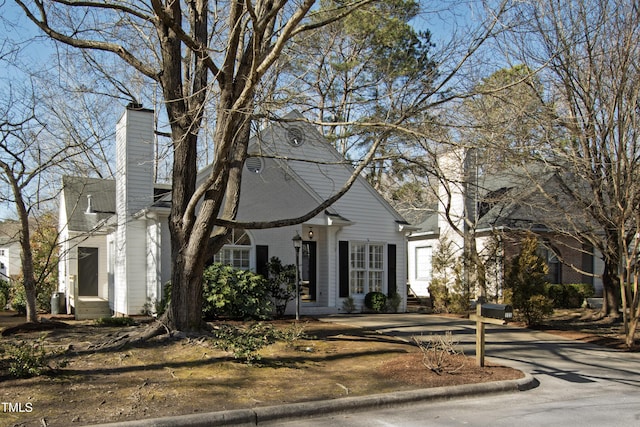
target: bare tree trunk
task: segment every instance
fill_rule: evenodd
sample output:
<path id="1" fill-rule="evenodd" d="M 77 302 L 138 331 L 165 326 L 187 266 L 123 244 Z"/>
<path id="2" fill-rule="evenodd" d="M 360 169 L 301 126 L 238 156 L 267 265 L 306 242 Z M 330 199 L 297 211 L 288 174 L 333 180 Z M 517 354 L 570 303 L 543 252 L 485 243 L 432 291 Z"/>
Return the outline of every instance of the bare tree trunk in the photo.
<path id="1" fill-rule="evenodd" d="M 602 316 L 618 319 L 620 318 L 619 305 L 619 300 L 620 296 L 619 291 L 620 287 L 619 278 L 616 273 L 618 266 L 617 261 L 613 261 L 607 258 L 605 261 L 605 266 L 602 278 L 603 284 L 603 304 L 601 312 Z"/>
<path id="2" fill-rule="evenodd" d="M 20 224 L 21 263 L 26 301 L 26 322 L 37 322 L 37 308 L 36 299 L 37 295 L 36 286 L 36 281 L 34 275 L 33 255 L 30 240 L 29 219 L 27 210 L 24 201 L 21 189 L 11 173 L 6 173 L 11 184 L 14 197 L 14 202 L 17 211 Z"/>
<path id="3" fill-rule="evenodd" d="M 20 224 L 21 224 L 20 240 L 21 248 L 21 259 L 23 278 L 23 285 L 25 290 L 26 302 L 26 322 L 37 322 L 37 306 L 36 301 L 37 297 L 36 282 L 34 275 L 33 255 L 30 240 L 29 224 L 28 214 L 21 200 L 17 200 L 16 204 L 18 207 Z"/>

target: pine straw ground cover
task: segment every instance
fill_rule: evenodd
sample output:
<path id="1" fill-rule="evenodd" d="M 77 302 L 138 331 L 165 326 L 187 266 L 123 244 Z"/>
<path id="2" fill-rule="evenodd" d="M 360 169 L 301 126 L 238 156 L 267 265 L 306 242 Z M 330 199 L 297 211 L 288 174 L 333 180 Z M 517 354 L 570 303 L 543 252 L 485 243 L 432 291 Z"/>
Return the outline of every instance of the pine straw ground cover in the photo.
<path id="1" fill-rule="evenodd" d="M 90 322 L 65 321 L 52 323 L 44 330 L 18 330 L 1 338 L 0 344 L 41 341 L 48 350 L 61 349 L 65 352 L 56 359 L 64 366 L 54 374 L 22 379 L 11 378 L 0 354 L 0 402 L 21 403 L 22 412 L 0 411 L 0 426 L 69 426 L 273 405 L 404 390 L 520 378 L 522 373 L 509 368 L 497 366 L 476 367 L 474 359 L 459 356 L 452 362 L 460 367 L 455 373 L 436 373 L 423 366 L 422 354 L 416 345 L 372 332 L 338 324 L 306 319 L 303 323 L 306 337 L 289 343 L 279 342 L 262 350 L 260 363 L 248 364 L 235 360 L 231 353 L 212 347 L 211 340 L 201 337 L 192 337 L 155 339 L 141 345 L 113 350 L 97 350 L 96 344 L 107 341 L 117 335 L 132 332 L 145 325 L 122 327 L 99 327 Z M 19 319 L 6 312 L 0 314 L 0 329 L 19 323 Z M 282 329 L 290 328 L 292 321 L 278 321 L 275 326 Z"/>

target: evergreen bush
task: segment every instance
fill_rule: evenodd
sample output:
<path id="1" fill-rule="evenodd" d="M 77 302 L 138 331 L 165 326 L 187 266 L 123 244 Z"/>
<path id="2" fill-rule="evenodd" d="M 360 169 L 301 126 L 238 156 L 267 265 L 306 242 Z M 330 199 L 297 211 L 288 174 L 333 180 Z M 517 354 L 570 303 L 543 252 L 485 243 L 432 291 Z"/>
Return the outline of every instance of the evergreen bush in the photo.
<path id="1" fill-rule="evenodd" d="M 387 299 L 386 295 L 380 292 L 374 292 L 370 292 L 365 295 L 364 303 L 367 308 L 377 313 L 382 312 L 385 310 Z"/>
<path id="2" fill-rule="evenodd" d="M 65 361 L 53 363 L 54 358 L 62 354 L 62 351 L 47 351 L 45 348 L 44 336 L 36 340 L 26 340 L 15 343 L 6 344 L 5 348 L 6 356 L 8 363 L 8 370 L 10 375 L 15 378 L 27 378 L 42 375 L 62 368 L 66 365 Z"/>
<path id="3" fill-rule="evenodd" d="M 240 327 L 225 324 L 218 327 L 215 332 L 215 337 L 214 346 L 223 350 L 233 352 L 234 358 L 249 364 L 262 359 L 259 353 L 261 349 L 276 342 L 281 335 L 272 325 L 260 323 L 256 323 L 245 327 Z"/>
<path id="4" fill-rule="evenodd" d="M 592 298 L 595 293 L 594 285 L 588 284 L 547 284 L 545 288 L 545 295 L 553 301 L 553 308 L 580 308 L 586 298 Z"/>
<path id="5" fill-rule="evenodd" d="M 0 280 L 0 310 L 4 310 L 8 303 L 10 298 L 10 287 L 9 282 L 4 280 Z"/>
<path id="6" fill-rule="evenodd" d="M 228 265 L 214 264 L 206 269 L 203 276 L 204 280 L 203 287 L 203 316 L 208 319 L 221 317 L 233 319 L 268 319 L 272 312 L 272 304 L 270 298 L 269 288 L 267 280 L 260 275 L 248 271 L 236 269 Z"/>
<path id="7" fill-rule="evenodd" d="M 353 297 L 347 297 L 347 298 L 343 300 L 342 305 L 343 310 L 344 310 L 348 313 L 352 313 L 356 311 L 356 306 Z"/>
<path id="8" fill-rule="evenodd" d="M 268 273 L 268 291 L 273 301 L 276 317 L 284 317 L 287 305 L 290 301 L 294 300 L 296 296 L 295 292 L 296 288 L 295 284 L 297 272 L 294 264 L 287 265 L 283 265 L 278 257 L 272 257 L 267 265 Z"/>
<path id="9" fill-rule="evenodd" d="M 11 290 L 10 301 L 10 305 L 13 310 L 17 312 L 21 315 L 26 315 L 26 308 L 27 306 L 25 289 L 22 283 L 14 280 L 14 284 Z"/>
<path id="10" fill-rule="evenodd" d="M 433 309 L 435 313 L 448 313 L 450 300 L 449 292 L 447 286 L 434 278 L 428 288 L 428 291 L 431 298 Z"/>
<path id="11" fill-rule="evenodd" d="M 469 304 L 469 288 L 465 289 L 462 277 L 463 268 L 459 258 L 455 256 L 455 252 L 451 241 L 444 237 L 439 240 L 439 243 L 433 255 L 432 278 L 428 288 L 432 303 L 434 312 L 439 313 L 460 312 L 466 312 Z"/>
<path id="12" fill-rule="evenodd" d="M 514 309 L 518 311 L 528 326 L 538 325 L 544 318 L 553 312 L 553 301 L 544 294 L 548 284 L 545 279 L 548 272 L 548 267 L 545 261 L 537 254 L 538 240 L 533 236 L 528 236 L 522 240 L 520 253 L 515 257 L 511 261 L 507 266 L 505 285 L 505 302 L 512 305 Z"/>

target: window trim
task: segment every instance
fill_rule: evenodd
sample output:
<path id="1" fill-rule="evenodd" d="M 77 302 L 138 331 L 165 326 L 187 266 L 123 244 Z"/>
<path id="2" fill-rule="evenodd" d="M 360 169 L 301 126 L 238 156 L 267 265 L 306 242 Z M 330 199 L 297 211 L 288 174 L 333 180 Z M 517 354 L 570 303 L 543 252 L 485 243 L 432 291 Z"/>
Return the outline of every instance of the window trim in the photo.
<path id="1" fill-rule="evenodd" d="M 426 281 L 431 280 L 433 274 L 432 270 L 433 254 L 433 246 L 429 245 L 415 247 L 414 258 L 415 262 L 414 269 L 414 276 L 415 280 L 422 281 Z M 426 258 L 425 266 L 422 268 L 420 268 L 421 264 L 421 260 L 420 253 L 425 250 L 427 253 L 424 257 Z M 428 252 L 430 250 L 430 255 Z"/>
<path id="2" fill-rule="evenodd" d="M 384 293 L 387 287 L 387 279 L 388 265 L 387 242 L 349 241 L 349 291 L 350 295 L 365 295 L 370 292 L 375 291 Z M 354 249 L 358 246 L 364 246 L 364 268 L 355 268 L 353 261 Z M 381 268 L 372 268 L 370 264 L 371 262 L 371 247 L 381 247 L 381 260 L 382 264 Z M 363 280 L 362 288 L 362 292 L 358 292 L 354 280 L 354 272 L 363 272 L 361 279 Z M 380 289 L 372 289 L 371 283 L 372 281 L 372 273 L 377 273 L 380 277 Z"/>
<path id="3" fill-rule="evenodd" d="M 254 249 L 253 240 L 250 234 L 245 229 L 233 229 L 232 232 L 227 241 L 217 253 L 213 255 L 212 260 L 215 263 L 219 263 L 232 266 L 232 267 L 244 270 L 252 270 L 254 266 Z M 246 251 L 246 255 L 247 263 L 238 267 L 234 263 L 235 259 L 234 255 L 234 251 Z M 224 262 L 224 257 L 223 255 L 225 251 L 231 251 L 230 263 Z M 245 241 L 245 237 L 249 244 L 238 244 L 237 242 Z"/>
<path id="4" fill-rule="evenodd" d="M 232 266 L 232 267 L 244 270 L 251 270 L 251 251 L 252 247 L 245 245 L 224 245 L 213 257 L 215 263 L 219 263 Z M 246 269 L 244 265 L 236 266 L 235 263 L 236 259 L 234 255 L 236 251 L 246 251 L 247 256 L 246 259 Z M 230 259 L 230 263 L 224 261 L 225 257 L 223 255 L 225 251 L 229 251 L 231 255 L 229 258 Z M 243 257 L 240 258 L 242 262 Z"/>

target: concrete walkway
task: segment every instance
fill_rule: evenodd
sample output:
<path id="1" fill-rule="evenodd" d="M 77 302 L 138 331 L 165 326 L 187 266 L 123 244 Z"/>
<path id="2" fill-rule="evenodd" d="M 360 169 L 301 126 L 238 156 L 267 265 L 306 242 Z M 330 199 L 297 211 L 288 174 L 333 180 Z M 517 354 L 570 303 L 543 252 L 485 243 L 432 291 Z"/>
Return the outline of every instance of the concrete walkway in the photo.
<path id="1" fill-rule="evenodd" d="M 526 375 L 525 379 L 454 387 L 448 387 L 352 398 L 232 411 L 112 424 L 123 426 L 185 426 L 276 425 L 288 420 L 341 413 L 347 413 L 461 397 L 484 396 L 494 393 L 516 392 L 530 389 L 540 384 L 536 392 L 545 399 L 552 401 L 566 395 L 574 399 L 584 393 L 589 396 L 617 387 L 631 387 L 635 392 L 640 385 L 640 354 L 614 351 L 545 333 L 515 327 L 486 325 L 486 352 L 487 360 L 522 370 Z M 473 356 L 475 352 L 475 324 L 469 320 L 420 314 L 401 314 L 359 315 L 338 315 L 325 317 L 320 320 L 357 326 L 410 340 L 413 336 L 439 334 L 451 331 L 466 355 Z"/>

